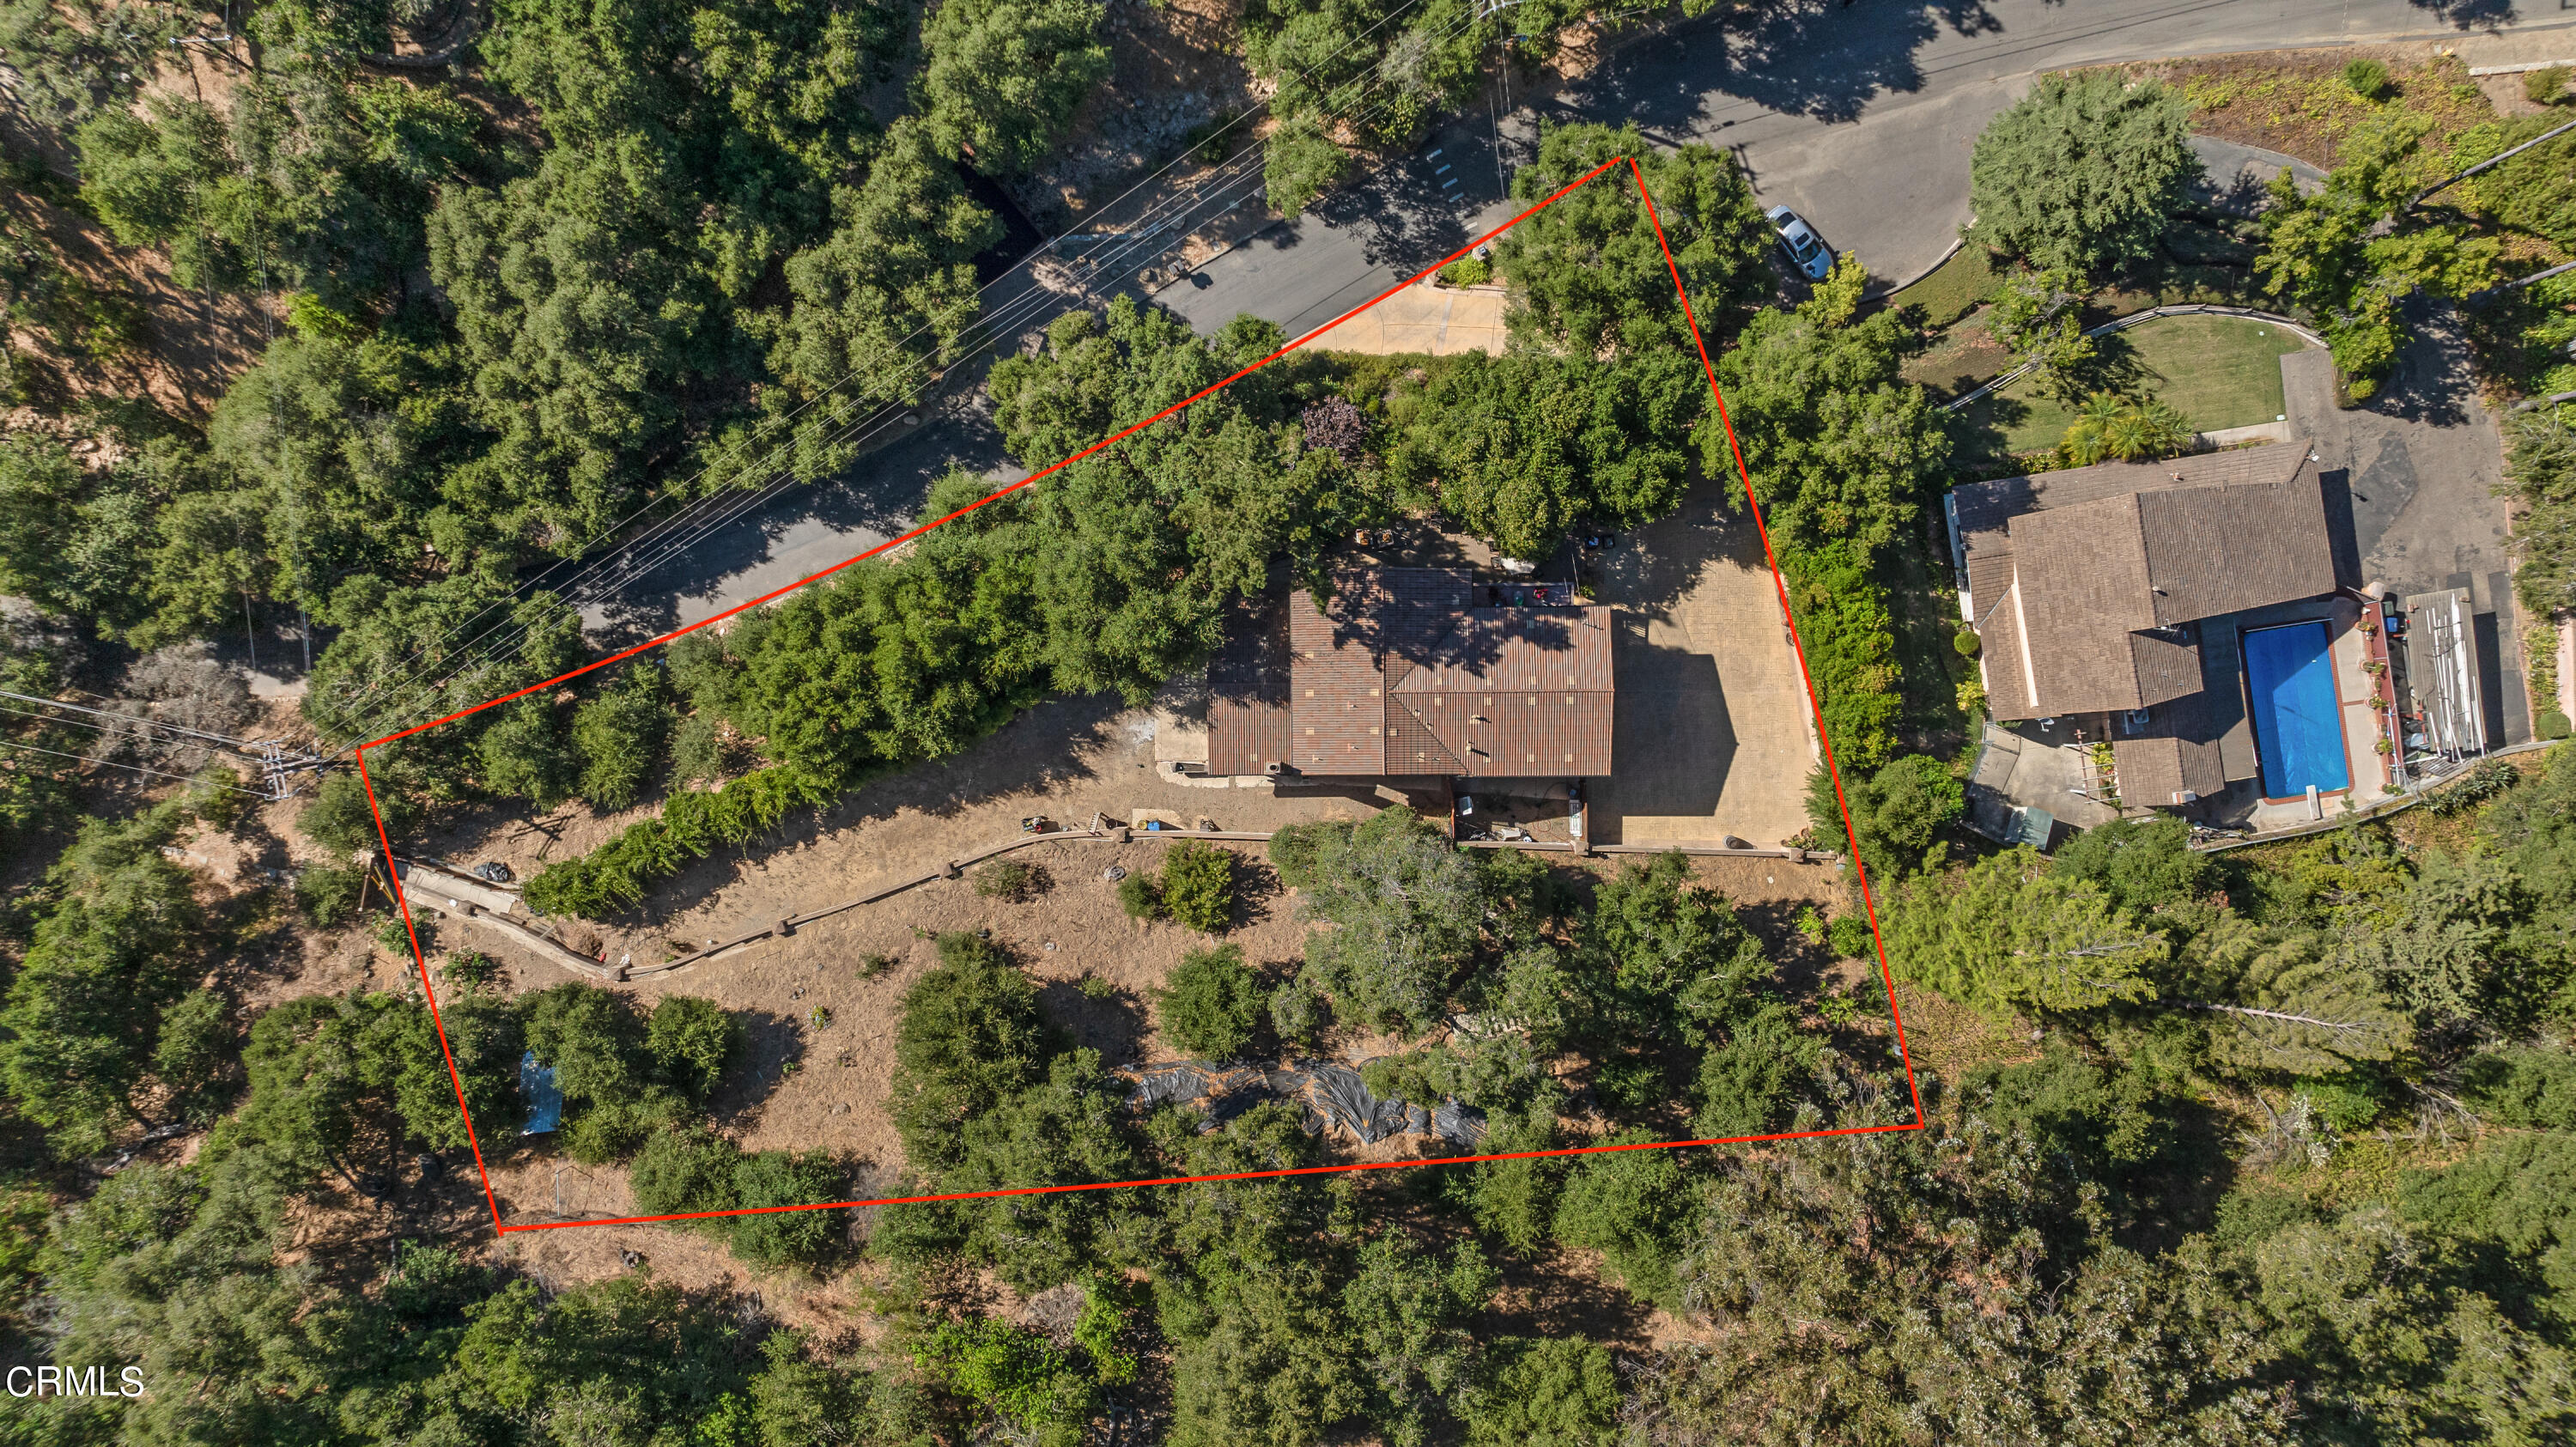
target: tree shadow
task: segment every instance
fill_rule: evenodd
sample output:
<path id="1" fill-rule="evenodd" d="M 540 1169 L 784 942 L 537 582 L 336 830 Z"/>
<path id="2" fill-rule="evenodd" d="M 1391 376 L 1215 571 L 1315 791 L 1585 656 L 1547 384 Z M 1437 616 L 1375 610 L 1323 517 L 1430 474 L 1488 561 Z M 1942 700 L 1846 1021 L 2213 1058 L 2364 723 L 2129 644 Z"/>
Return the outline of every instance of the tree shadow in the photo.
<path id="1" fill-rule="evenodd" d="M 1837 0 L 1791 0 L 1750 13 L 1731 12 L 1684 25 L 1641 32 L 1621 45 L 1590 75 L 1566 88 L 1552 108 L 1613 124 L 1633 119 L 1654 138 L 1676 144 L 1690 132 L 1722 129 L 1751 116 L 1725 114 L 1729 99 L 1747 108 L 1834 123 L 1854 122 L 1876 96 L 1922 91 L 1926 78 L 1914 55 L 1946 30 L 1962 36 L 1997 33 L 2003 26 L 1981 0 L 1944 0 L 1924 6 L 1874 6 L 1859 12 Z"/>
<path id="2" fill-rule="evenodd" d="M 1797 931 L 1796 923 L 1799 913 L 1810 906 L 1806 901 L 1773 900 L 1734 903 L 1734 915 L 1763 945 L 1766 956 L 1778 963 L 1785 984 L 1794 971 L 1797 977 L 1813 981 L 1831 961 L 1829 953 L 1810 945 Z"/>
<path id="3" fill-rule="evenodd" d="M 2513 0 L 2408 0 L 2414 8 L 2430 13 L 2461 31 L 2480 29 L 2494 31 L 2521 18 Z"/>
<path id="4" fill-rule="evenodd" d="M 2084 394 L 2105 393 L 2121 397 L 2152 397 L 2158 384 L 2171 380 L 2146 362 L 2124 332 L 2113 332 L 2094 338 L 2094 356 L 2087 364 L 2073 372 L 2074 384 Z M 2069 402 L 2064 405 L 2074 405 L 2082 400 L 2080 396 Z"/>
<path id="5" fill-rule="evenodd" d="M 2403 306 L 2401 315 L 2410 335 L 2378 392 L 2365 405 L 2367 411 L 2385 417 L 2439 427 L 2462 426 L 2471 415 L 2477 384 L 2471 355 L 2455 312 L 2447 305 L 2418 295 Z"/>
<path id="6" fill-rule="evenodd" d="M 1492 137 L 1460 119 L 1409 145 L 1410 154 L 1388 157 L 1366 184 L 1342 186 L 1318 199 L 1307 214 L 1331 229 L 1349 231 L 1360 238 L 1366 261 L 1410 276 L 1461 248 L 1476 234 L 1473 223 L 1481 210 L 1504 195 Z M 1270 247 L 1283 250 L 1296 245 L 1296 228 L 1283 226 L 1266 233 Z"/>
<path id="7" fill-rule="evenodd" d="M 1288 895 L 1275 870 L 1262 855 L 1239 853 L 1229 850 L 1235 857 L 1233 880 L 1233 911 L 1228 927 L 1229 933 L 1252 929 L 1282 915 L 1287 907 Z"/>
<path id="8" fill-rule="evenodd" d="M 1143 1002 L 1130 992 L 1120 990 L 1097 996 L 1085 992 L 1078 981 L 1056 980 L 1041 985 L 1037 997 L 1048 1018 L 1067 1033 L 1077 1046 L 1097 1051 L 1104 1063 L 1114 1066 L 1141 1060 L 1147 1017 Z"/>
<path id="9" fill-rule="evenodd" d="M 2168 1094 L 2157 1101 L 2157 1108 L 2167 1112 L 2175 1133 L 2172 1146 L 2128 1177 L 2121 1220 L 2112 1233 L 2116 1243 L 2150 1257 L 2169 1252 L 2191 1234 L 2206 1231 L 2215 1223 L 2218 1204 L 2234 1186 L 2240 1174 L 2241 1145 L 2232 1121 L 2206 1102 Z"/>
<path id="10" fill-rule="evenodd" d="M 789 1074 L 805 1067 L 812 1034 L 804 1019 L 757 1008 L 731 1012 L 741 1032 L 737 1056 L 708 1106 L 719 1125 L 730 1126 L 742 1123 L 764 1106 Z"/>

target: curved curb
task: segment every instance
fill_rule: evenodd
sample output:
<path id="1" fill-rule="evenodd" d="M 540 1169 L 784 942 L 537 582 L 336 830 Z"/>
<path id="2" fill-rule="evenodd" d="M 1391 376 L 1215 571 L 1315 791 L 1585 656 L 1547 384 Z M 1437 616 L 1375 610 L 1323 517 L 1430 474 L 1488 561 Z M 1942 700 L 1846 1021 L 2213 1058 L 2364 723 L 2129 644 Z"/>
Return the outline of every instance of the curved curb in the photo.
<path id="1" fill-rule="evenodd" d="M 2283 316 L 2254 309 L 2212 304 L 2181 304 L 2146 309 L 2087 330 L 2084 335 L 2090 337 L 2108 334 L 2166 316 L 2217 315 L 2264 321 L 2289 331 L 2322 348 L 2329 346 L 2322 337 L 2302 324 Z M 2028 374 L 2037 364 L 2026 364 L 1990 380 L 1976 389 L 1944 405 L 1943 411 L 1956 412 Z"/>
<path id="2" fill-rule="evenodd" d="M 1865 291 L 1861 299 L 1864 303 L 1887 300 L 1906 289 L 1926 279 L 1956 256 L 1966 243 L 1963 234 L 1955 238 L 1938 259 L 1913 275 L 1878 292 Z"/>

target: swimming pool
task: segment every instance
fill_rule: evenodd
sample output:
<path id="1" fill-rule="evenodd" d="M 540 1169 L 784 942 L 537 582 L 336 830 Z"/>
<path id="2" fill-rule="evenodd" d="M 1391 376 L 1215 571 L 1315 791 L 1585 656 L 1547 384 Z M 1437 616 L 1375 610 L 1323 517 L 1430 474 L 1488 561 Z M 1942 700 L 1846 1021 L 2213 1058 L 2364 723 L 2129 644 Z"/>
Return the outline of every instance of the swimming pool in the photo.
<path id="1" fill-rule="evenodd" d="M 2312 785 L 2322 793 L 2350 786 L 2331 659 L 2329 629 L 2321 620 L 2254 630 L 2242 635 L 2242 652 L 2264 796 L 2275 799 L 2299 797 Z"/>

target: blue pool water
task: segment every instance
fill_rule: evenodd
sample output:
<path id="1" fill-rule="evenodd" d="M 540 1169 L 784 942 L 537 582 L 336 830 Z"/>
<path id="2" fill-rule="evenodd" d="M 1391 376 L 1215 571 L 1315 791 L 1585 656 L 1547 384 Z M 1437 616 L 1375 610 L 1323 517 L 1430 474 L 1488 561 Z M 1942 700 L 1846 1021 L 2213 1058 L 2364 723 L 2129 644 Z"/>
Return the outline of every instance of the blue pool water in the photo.
<path id="1" fill-rule="evenodd" d="M 2349 777 L 2331 667 L 2329 631 L 2325 622 L 2306 622 L 2248 632 L 2242 636 L 2242 650 L 2264 794 L 2268 798 L 2296 798 L 2312 785 L 2321 792 L 2349 787 Z"/>

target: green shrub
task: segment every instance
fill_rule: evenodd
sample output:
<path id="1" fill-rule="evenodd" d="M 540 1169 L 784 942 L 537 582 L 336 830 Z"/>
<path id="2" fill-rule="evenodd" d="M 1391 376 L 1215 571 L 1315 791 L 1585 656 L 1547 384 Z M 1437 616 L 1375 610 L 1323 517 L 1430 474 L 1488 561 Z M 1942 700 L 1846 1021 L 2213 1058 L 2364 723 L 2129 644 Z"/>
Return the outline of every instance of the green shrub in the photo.
<path id="1" fill-rule="evenodd" d="M 1340 821 L 1317 821 L 1286 826 L 1274 832 L 1267 846 L 1267 856 L 1283 883 L 1292 888 L 1311 888 L 1319 882 L 1318 861 L 1339 848 L 1352 832 L 1353 825 Z"/>
<path id="2" fill-rule="evenodd" d="M 581 767 L 560 711 L 547 695 L 525 697 L 494 711 L 494 720 L 476 745 L 483 784 L 494 792 L 527 798 L 539 811 L 551 810 L 578 792 Z"/>
<path id="3" fill-rule="evenodd" d="M 161 1012 L 152 1072 L 168 1090 L 168 1113 L 193 1124 L 210 1124 L 224 1113 L 239 1089 L 242 1072 L 242 1034 L 234 1023 L 230 1001 L 213 990 L 201 989 L 180 998 Z"/>
<path id="4" fill-rule="evenodd" d="M 645 1048 L 662 1079 L 693 1101 L 703 1101 L 712 1095 L 740 1041 L 741 1029 L 734 1016 L 709 999 L 671 995 L 657 1002 L 647 1022 Z"/>
<path id="5" fill-rule="evenodd" d="M 433 919 L 422 915 L 407 921 L 401 912 L 388 913 L 379 923 L 372 937 L 376 945 L 391 954 L 406 956 L 412 955 L 415 939 L 423 952 L 432 948 L 435 935 Z"/>
<path id="6" fill-rule="evenodd" d="M 2568 738 L 2571 732 L 2571 722 L 2567 714 L 2555 709 L 2548 709 L 2541 714 L 2535 724 L 2536 737 L 2546 740 L 2562 740 Z"/>
<path id="7" fill-rule="evenodd" d="M 1981 638 L 1973 629 L 1963 626 L 1954 633 L 1953 642 L 1954 650 L 1963 657 L 1975 658 L 1981 650 Z"/>
<path id="8" fill-rule="evenodd" d="M 2310 1103 L 2315 1112 L 2337 1130 L 2347 1132 L 2362 1129 L 2377 1119 L 2388 1103 L 2388 1084 L 2371 1072 L 2357 1070 L 2301 1081 L 2296 1092 Z"/>
<path id="9" fill-rule="evenodd" d="M 666 1090 L 649 1087 L 634 1095 L 585 1102 L 576 1114 L 568 1100 L 559 1140 L 566 1156 L 586 1165 L 605 1165 L 624 1160 L 654 1140 L 666 1135 L 685 1115 L 679 1097 Z"/>
<path id="10" fill-rule="evenodd" d="M 1294 218 L 1317 197 L 1340 181 L 1352 167 L 1351 158 L 1312 117 L 1293 116 L 1278 126 L 1267 144 L 1265 163 L 1266 196 L 1272 208 Z"/>
<path id="11" fill-rule="evenodd" d="M 2463 1095 L 2472 1107 L 2498 1124 L 2550 1130 L 2576 1130 L 2576 1054 L 2556 1048 L 2509 1049 L 2474 1057 L 2462 1067 Z"/>
<path id="12" fill-rule="evenodd" d="M 1492 271 L 1489 261 L 1471 256 L 1458 259 L 1441 268 L 1438 274 L 1441 281 L 1452 287 L 1469 287 L 1483 284 L 1491 279 Z"/>
<path id="13" fill-rule="evenodd" d="M 1863 914 L 1851 913 L 1832 918 L 1828 928 L 1829 946 L 1839 958 L 1869 958 L 1874 956 L 1873 939 L 1867 918 Z"/>
<path id="14" fill-rule="evenodd" d="M 344 856 L 381 847 L 376 822 L 368 804 L 364 784 L 354 769 L 325 776 L 313 802 L 302 809 L 295 820 L 296 830 L 318 846 Z M 389 816 L 388 826 L 396 822 Z"/>
<path id="15" fill-rule="evenodd" d="M 1025 899 L 1034 893 L 1036 870 L 1025 862 L 1012 859 L 995 859 L 985 863 L 974 870 L 973 881 L 974 892 L 981 897 L 1017 901 Z"/>
<path id="16" fill-rule="evenodd" d="M 1811 904 L 1801 909 L 1793 924 L 1797 933 L 1811 945 L 1821 946 L 1827 943 L 1829 932 L 1826 916 Z"/>
<path id="17" fill-rule="evenodd" d="M 1623 1111 L 1638 1111 L 1654 1108 L 1669 1097 L 1666 1072 L 1661 1065 L 1649 1058 L 1634 1057 L 1605 1062 L 1596 1068 L 1593 1082 L 1596 1092 L 1603 1101 Z"/>
<path id="18" fill-rule="evenodd" d="M 1160 917 L 1163 908 L 1162 893 L 1158 879 L 1151 872 L 1139 870 L 1128 873 L 1118 883 L 1118 898 L 1125 913 L 1135 919 L 1148 920 Z"/>
<path id="19" fill-rule="evenodd" d="M 471 990 L 477 990 L 490 986 L 498 977 L 500 965 L 490 957 L 474 951 L 453 951 L 448 954 L 441 967 L 442 976 L 456 985 Z"/>
<path id="20" fill-rule="evenodd" d="M 2524 89 L 2526 99 L 2537 105 L 2554 105 L 2566 98 L 2570 67 L 2562 65 L 2554 65 L 2524 73 Z"/>
<path id="21" fill-rule="evenodd" d="M 1002 1420 L 1002 1440 L 1051 1443 L 1080 1441 L 1095 1408 L 1096 1387 L 1066 1352 L 1053 1345 L 1047 1336 L 1017 1323 L 986 1317 L 942 1321 L 922 1342 L 915 1359 L 943 1387 Z"/>
<path id="22" fill-rule="evenodd" d="M 1493 1388 L 1472 1398 L 1465 1414 L 1468 1447 L 1567 1447 L 1618 1440 L 1617 1425 L 1622 1387 L 1613 1354 L 1603 1344 L 1569 1336 L 1540 1338 L 1503 1337 L 1492 1343 Z"/>
<path id="23" fill-rule="evenodd" d="M 1947 831 L 1965 814 L 1964 787 L 1938 758 L 1909 753 L 1866 777 L 1845 769 L 1842 800 L 1837 802 L 1830 777 L 1820 768 L 1810 775 L 1807 803 L 1810 821 L 1818 836 L 1832 841 L 1844 837 L 1844 804 L 1871 877 L 1889 885 L 1907 873 L 1937 868 L 1948 853 Z"/>
<path id="24" fill-rule="evenodd" d="M 1239 946 L 1231 945 L 1190 952 L 1171 973 L 1165 986 L 1151 991 L 1157 1025 L 1182 1051 L 1193 1056 L 1220 1061 L 1238 1057 L 1252 1042 L 1258 1022 L 1269 1013 L 1268 992 L 1261 989 Z"/>
<path id="25" fill-rule="evenodd" d="M 798 1152 L 774 1150 L 742 1156 L 732 1172 L 733 1197 L 738 1208 L 811 1205 L 847 1199 L 847 1171 L 828 1151 Z M 745 1264 L 764 1269 L 819 1265 L 834 1257 L 845 1240 L 840 1214 L 826 1209 L 776 1212 L 728 1218 L 731 1249 Z"/>
<path id="26" fill-rule="evenodd" d="M 564 1100 L 563 1146 L 567 1154 L 588 1164 L 621 1160 L 685 1118 L 713 1088 L 734 1045 L 734 1022 L 712 1002 L 690 997 L 665 997 L 647 1019 L 627 996 L 584 982 L 572 982 L 527 995 L 518 1002 L 528 1051 L 551 1070 Z"/>
<path id="27" fill-rule="evenodd" d="M 2473 766 L 2466 776 L 2431 797 L 2426 806 L 2436 815 L 2451 816 L 2473 809 L 2509 791 L 2521 778 L 2512 764 L 2503 760 L 2487 759 Z"/>
<path id="28" fill-rule="evenodd" d="M 2385 65 L 2378 61 L 2365 58 L 2358 58 L 2349 62 L 2342 68 L 2341 77 L 2348 89 L 2363 100 L 2376 102 L 2384 97 L 2390 89 L 2390 75 Z"/>
<path id="29" fill-rule="evenodd" d="M 366 871 L 360 868 L 341 868 L 318 865 L 305 868 L 294 881 L 294 892 L 298 906 L 317 928 L 336 928 L 356 915 L 359 897 L 365 887 Z"/>
<path id="30" fill-rule="evenodd" d="M 1331 1020 L 1331 1007 L 1314 981 L 1301 974 L 1271 993 L 1271 1015 L 1273 1028 L 1282 1040 L 1309 1049 L 1318 1047 Z"/>
<path id="31" fill-rule="evenodd" d="M 674 716 L 661 668 L 648 664 L 631 665 L 615 687 L 581 704 L 574 713 L 570 735 L 579 766 L 578 794 L 593 805 L 610 810 L 627 808 L 641 798 L 662 760 Z"/>
<path id="32" fill-rule="evenodd" d="M 712 850 L 718 842 L 741 844 L 776 825 L 792 806 L 824 804 L 836 791 L 796 770 L 776 766 L 740 776 L 717 791 L 674 793 L 657 818 L 640 821 L 591 853 L 551 864 L 529 881 L 522 893 L 532 910 L 593 918 L 614 914 L 643 901 L 651 880 L 671 874 Z"/>
<path id="33" fill-rule="evenodd" d="M 2117 819 L 2084 831 L 2057 853 L 2052 872 L 2070 879 L 2087 880 L 2099 886 L 2115 906 L 2144 914 L 2208 893 L 2217 884 L 2218 868 L 2213 857 L 2190 848 L 2190 830 L 2186 821 L 2170 817 L 2151 820 Z"/>
<path id="34" fill-rule="evenodd" d="M 1232 920 L 1234 855 L 1224 848 L 1195 839 L 1176 842 L 1167 856 L 1160 886 L 1161 912 L 1186 927 L 1212 933 L 1222 932 Z"/>
<path id="35" fill-rule="evenodd" d="M 1060 1043 L 1039 1009 L 1034 986 L 1001 949 L 973 935 L 951 934 L 939 938 L 940 963 L 905 990 L 895 1040 L 896 1067 L 890 1106 L 911 1163 L 925 1169 L 950 1163 L 957 1148 L 955 1132 L 970 1118 L 984 1114 L 1037 1081 Z"/>
<path id="36" fill-rule="evenodd" d="M 738 1203 L 734 1182 L 735 1166 L 742 1154 L 732 1142 L 701 1128 L 659 1133 L 646 1142 L 629 1167 L 628 1179 L 638 1215 L 665 1215 L 733 1209 Z M 697 1223 L 698 1229 L 724 1230 L 720 1224 Z"/>
<path id="37" fill-rule="evenodd" d="M 227 766 L 210 765 L 192 778 L 185 797 L 186 807 L 196 818 L 218 831 L 229 831 L 247 812 L 253 796 L 242 788 L 242 776 Z"/>
<path id="38" fill-rule="evenodd" d="M 1821 1057 L 1821 1043 L 1801 1030 L 1787 1006 L 1769 1001 L 1729 1028 L 1726 1041 L 1703 1056 L 1694 1087 L 1699 1104 L 1692 1127 L 1701 1137 L 1714 1139 L 1762 1134 L 1782 1126 L 1798 1080 L 1813 1072 Z"/>
<path id="39" fill-rule="evenodd" d="M 1874 770 L 1896 752 L 1894 726 L 1902 710 L 1892 615 L 1866 550 L 1847 539 L 1813 549 L 1782 545 L 1779 556 L 1808 670 L 1818 694 L 1826 734 L 1839 764 L 1847 770 Z"/>
<path id="40" fill-rule="evenodd" d="M 1554 1236 L 1568 1245 L 1603 1252 L 1603 1274 L 1644 1302 L 1678 1307 L 1681 1284 L 1674 1270 L 1678 1239 L 1687 1226 L 1694 1207 L 1678 1151 L 1646 1150 L 1611 1152 L 1580 1157 L 1567 1175 L 1554 1222 Z M 1625 1144 L 1658 1139 L 1650 1132 L 1623 1132 L 1595 1144 Z"/>

